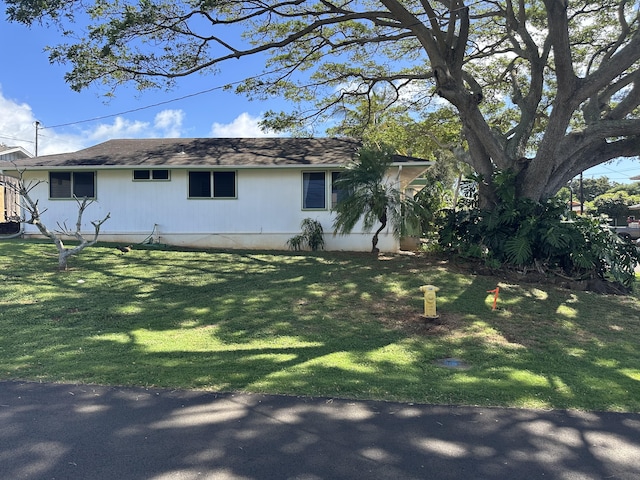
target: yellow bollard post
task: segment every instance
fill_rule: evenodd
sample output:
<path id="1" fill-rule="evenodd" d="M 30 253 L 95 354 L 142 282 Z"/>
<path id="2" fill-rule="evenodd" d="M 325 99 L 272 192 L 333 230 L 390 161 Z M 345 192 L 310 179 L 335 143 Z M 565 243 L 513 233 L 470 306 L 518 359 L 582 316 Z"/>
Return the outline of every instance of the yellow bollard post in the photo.
<path id="1" fill-rule="evenodd" d="M 439 290 L 439 288 L 435 286 L 431 285 L 424 285 L 420 287 L 420 291 L 424 293 L 424 318 L 435 319 L 439 317 L 436 311 L 436 294 Z"/>

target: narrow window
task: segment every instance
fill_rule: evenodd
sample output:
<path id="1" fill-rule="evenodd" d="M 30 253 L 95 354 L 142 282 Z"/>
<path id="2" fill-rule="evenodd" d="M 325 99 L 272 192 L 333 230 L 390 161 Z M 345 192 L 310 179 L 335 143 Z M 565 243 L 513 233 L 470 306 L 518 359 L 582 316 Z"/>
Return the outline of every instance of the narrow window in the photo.
<path id="1" fill-rule="evenodd" d="M 338 203 L 344 199 L 347 193 L 347 190 L 336 187 L 336 182 L 340 176 L 340 172 L 331 172 L 331 179 L 332 183 L 331 186 L 331 208 L 335 208 Z"/>
<path id="2" fill-rule="evenodd" d="M 169 170 L 163 169 L 159 170 L 153 170 L 151 171 L 153 180 L 169 180 Z"/>
<path id="3" fill-rule="evenodd" d="M 150 178 L 150 171 L 148 170 L 134 170 L 133 173 L 133 179 L 136 180 L 149 180 Z"/>
<path id="4" fill-rule="evenodd" d="M 169 170 L 163 169 L 157 170 L 133 170 L 133 180 L 141 181 L 150 180 L 154 180 L 158 181 L 163 180 L 169 180 Z"/>
<path id="5" fill-rule="evenodd" d="M 326 201 L 325 172 L 303 172 L 303 209 L 322 209 L 326 208 Z"/>

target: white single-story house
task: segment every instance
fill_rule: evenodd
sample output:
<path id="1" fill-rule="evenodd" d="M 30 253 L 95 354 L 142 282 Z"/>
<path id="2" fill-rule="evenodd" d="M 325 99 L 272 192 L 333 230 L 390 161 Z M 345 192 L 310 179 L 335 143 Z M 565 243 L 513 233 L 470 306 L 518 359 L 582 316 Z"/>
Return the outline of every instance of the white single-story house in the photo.
<path id="1" fill-rule="evenodd" d="M 4 174 L 15 175 L 21 170 L 25 182 L 40 182 L 30 194 L 39 201 L 43 223 L 53 229 L 59 224 L 76 225 L 78 206 L 73 197 L 95 199 L 83 215 L 82 231 L 88 235 L 94 232 L 90 221 L 100 220 L 110 213 L 111 218 L 101 226 L 101 241 L 129 244 L 149 242 L 191 247 L 259 249 L 287 249 L 287 240 L 300 233 L 300 224 L 306 217 L 319 221 L 325 230 L 325 250 L 370 251 L 372 234 L 356 229 L 350 235 L 333 235 L 334 206 L 339 193 L 332 184 L 343 166 L 354 157 L 361 144 L 354 140 L 330 138 L 161 138 L 111 140 L 77 152 L 21 159 L 0 164 Z M 431 162 L 397 155 L 388 174 L 388 181 L 404 189 L 430 166 Z M 400 245 L 388 228 L 381 233 L 378 246 L 381 251 L 397 251 Z M 32 224 L 23 226 L 25 237 L 39 237 L 39 232 Z"/>

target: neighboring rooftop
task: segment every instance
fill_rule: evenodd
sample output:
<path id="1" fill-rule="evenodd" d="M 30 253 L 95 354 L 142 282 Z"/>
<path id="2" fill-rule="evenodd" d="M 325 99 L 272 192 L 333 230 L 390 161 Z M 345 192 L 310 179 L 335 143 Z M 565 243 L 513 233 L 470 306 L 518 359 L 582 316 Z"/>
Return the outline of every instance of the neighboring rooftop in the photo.
<path id="1" fill-rule="evenodd" d="M 19 146 L 8 146 L 4 144 L 0 143 L 0 162 L 5 161 L 9 161 L 9 162 L 21 159 L 34 157 L 31 153 Z"/>

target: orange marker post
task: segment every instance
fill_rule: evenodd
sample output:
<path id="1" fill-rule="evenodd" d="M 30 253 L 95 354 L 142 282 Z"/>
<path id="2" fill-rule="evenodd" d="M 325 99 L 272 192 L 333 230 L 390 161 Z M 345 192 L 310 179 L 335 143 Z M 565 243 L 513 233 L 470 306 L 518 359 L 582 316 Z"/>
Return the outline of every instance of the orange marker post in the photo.
<path id="1" fill-rule="evenodd" d="M 487 293 L 494 293 L 494 299 L 493 303 L 492 310 L 496 310 L 498 297 L 499 297 L 499 287 L 496 287 L 495 289 L 487 291 Z"/>

